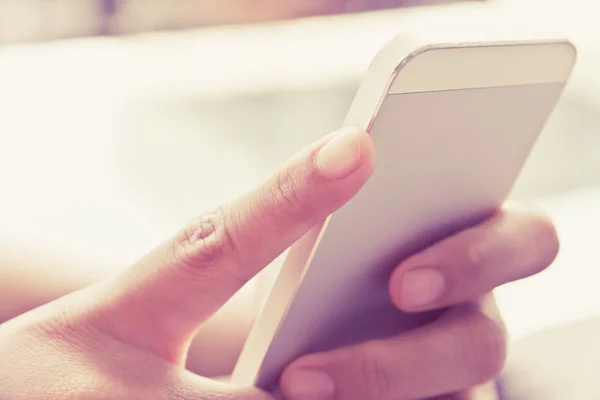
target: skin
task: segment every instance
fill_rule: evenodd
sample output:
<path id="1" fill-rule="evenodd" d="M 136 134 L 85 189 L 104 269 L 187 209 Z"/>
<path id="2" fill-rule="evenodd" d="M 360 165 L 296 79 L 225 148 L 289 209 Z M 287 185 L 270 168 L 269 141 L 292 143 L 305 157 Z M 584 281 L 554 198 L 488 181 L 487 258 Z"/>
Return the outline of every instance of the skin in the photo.
<path id="1" fill-rule="evenodd" d="M 271 399 L 270 395 L 251 388 L 241 388 L 207 379 L 184 368 L 191 344 L 200 329 L 251 278 L 314 225 L 348 201 L 362 187 L 374 168 L 375 153 L 368 134 L 350 128 L 331 134 L 294 157 L 261 186 L 193 220 L 176 235 L 113 278 L 106 279 L 27 312 L 0 325 L 0 384 L 2 399 L 64 400 L 69 399 Z M 409 312 L 443 308 L 444 312 L 437 320 L 417 330 L 324 353 L 307 355 L 290 364 L 280 380 L 284 399 L 336 399 L 413 400 L 433 398 L 470 399 L 485 400 L 490 393 L 484 385 L 501 371 L 506 355 L 506 333 L 489 291 L 502 284 L 538 273 L 551 263 L 559 249 L 555 231 L 547 218 L 536 212 L 507 206 L 482 224 L 466 229 L 401 262 L 390 277 L 390 299 L 399 308 Z M 410 273 L 427 267 L 441 273 L 443 285 L 437 284 L 438 296 L 423 296 L 429 289 L 421 280 L 418 292 L 406 286 Z"/>

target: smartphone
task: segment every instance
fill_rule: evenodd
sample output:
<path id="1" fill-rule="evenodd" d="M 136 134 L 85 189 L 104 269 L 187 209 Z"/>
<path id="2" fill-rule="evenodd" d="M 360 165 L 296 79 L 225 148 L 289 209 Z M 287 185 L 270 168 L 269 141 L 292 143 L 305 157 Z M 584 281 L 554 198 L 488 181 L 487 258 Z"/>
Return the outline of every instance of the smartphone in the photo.
<path id="1" fill-rule="evenodd" d="M 289 363 L 304 354 L 332 349 L 371 339 L 389 336 L 424 324 L 437 316 L 438 312 L 402 313 L 394 307 L 389 298 L 388 281 L 393 268 L 406 257 L 456 231 L 481 221 L 499 208 L 509 193 L 544 125 L 560 97 L 577 57 L 574 46 L 565 39 L 540 37 L 529 39 L 481 39 L 481 33 L 451 41 L 447 32 L 436 34 L 404 34 L 393 39 L 374 58 L 350 108 L 344 125 L 365 129 L 372 136 L 377 154 L 374 174 L 352 200 L 310 231 L 290 248 L 264 306 L 254 323 L 232 376 L 232 382 L 242 385 L 255 385 L 270 392 L 276 390 L 280 374 Z"/>

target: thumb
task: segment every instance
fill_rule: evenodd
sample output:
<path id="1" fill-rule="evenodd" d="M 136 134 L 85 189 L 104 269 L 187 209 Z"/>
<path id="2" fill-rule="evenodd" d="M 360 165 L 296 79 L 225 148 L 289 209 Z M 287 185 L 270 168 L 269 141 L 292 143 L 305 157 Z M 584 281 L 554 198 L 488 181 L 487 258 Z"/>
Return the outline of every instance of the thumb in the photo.
<path id="1" fill-rule="evenodd" d="M 294 157 L 264 184 L 235 200 L 197 218 L 167 242 L 107 285 L 95 323 L 122 340 L 147 348 L 172 361 L 182 362 L 188 344 L 200 324 L 220 307 L 252 277 L 312 227 L 324 221 L 326 217 L 354 196 L 370 176 L 374 165 L 374 149 L 370 138 L 365 132 L 347 128 L 328 136 Z"/>

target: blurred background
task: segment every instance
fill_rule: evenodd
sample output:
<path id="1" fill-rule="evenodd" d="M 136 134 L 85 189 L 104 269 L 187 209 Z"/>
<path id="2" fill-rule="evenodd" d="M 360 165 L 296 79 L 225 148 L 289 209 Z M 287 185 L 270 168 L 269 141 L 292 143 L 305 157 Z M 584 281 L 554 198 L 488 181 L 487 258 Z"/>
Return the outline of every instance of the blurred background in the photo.
<path id="1" fill-rule="evenodd" d="M 291 0 L 285 1 L 269 0 L 123 0 L 3 0 L 0 3 L 0 17 L 3 41 L 18 41 L 47 40 L 81 36 L 89 36 L 111 34 L 127 34 L 157 30 L 169 30 L 186 29 L 223 24 L 248 23 L 281 20 L 318 15 L 329 15 L 370 10 L 385 9 L 452 2 L 457 0 Z"/>
<path id="2" fill-rule="evenodd" d="M 547 126 L 514 191 L 513 198 L 543 207 L 556 221 L 563 247 L 554 267 L 541 276 L 499 290 L 498 295 L 512 335 L 517 338 L 552 327 L 600 315 L 600 296 L 596 290 L 600 275 L 600 112 L 600 29 L 596 19 L 600 12 L 600 3 L 593 0 L 486 0 L 474 1 L 354 0 L 0 0 L 0 241 L 11 251 L 64 252 L 99 261 L 100 269 L 87 264 L 71 270 L 68 280 L 91 280 L 122 268 L 200 211 L 234 195 L 260 181 L 297 150 L 340 125 L 369 62 L 383 44 L 404 29 L 474 24 L 484 27 L 491 22 L 551 25 L 569 37 L 579 49 L 579 60 L 566 92 Z M 21 271 L 23 281 L 50 279 L 26 270 Z"/>

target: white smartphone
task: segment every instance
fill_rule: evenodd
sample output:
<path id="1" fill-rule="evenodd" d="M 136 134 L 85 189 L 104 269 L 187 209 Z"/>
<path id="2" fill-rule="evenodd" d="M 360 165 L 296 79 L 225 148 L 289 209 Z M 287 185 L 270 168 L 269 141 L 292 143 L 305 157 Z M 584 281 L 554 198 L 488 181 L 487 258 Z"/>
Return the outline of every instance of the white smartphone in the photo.
<path id="1" fill-rule="evenodd" d="M 255 321 L 232 376 L 233 383 L 255 385 L 269 391 L 275 390 L 282 370 L 299 356 L 393 334 L 416 327 L 435 317 L 437 313 L 403 313 L 394 308 L 389 298 L 388 280 L 394 266 L 408 256 L 455 231 L 476 223 L 497 210 L 508 195 L 532 147 L 561 94 L 575 62 L 575 48 L 565 39 L 536 37 L 530 40 L 497 40 L 450 39 L 447 32 L 436 34 L 407 34 L 398 36 L 383 48 L 374 59 L 349 111 L 345 124 L 364 129 L 372 135 L 377 154 L 374 174 L 353 199 L 291 247 L 263 309 Z"/>

